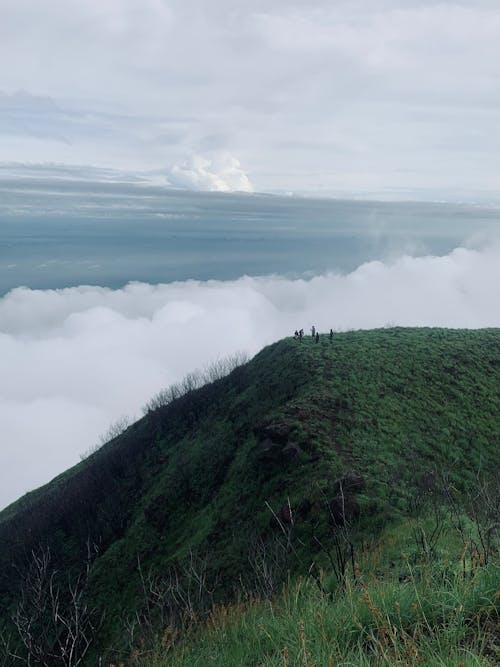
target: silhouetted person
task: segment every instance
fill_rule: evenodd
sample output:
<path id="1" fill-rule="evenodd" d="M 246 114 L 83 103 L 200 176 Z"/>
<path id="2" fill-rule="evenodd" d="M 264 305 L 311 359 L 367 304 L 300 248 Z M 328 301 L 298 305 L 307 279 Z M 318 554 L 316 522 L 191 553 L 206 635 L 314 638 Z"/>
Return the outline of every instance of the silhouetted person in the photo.
<path id="1" fill-rule="evenodd" d="M 299 336 L 298 332 L 296 329 L 294 333 L 294 337 L 296 340 Z"/>
<path id="2" fill-rule="evenodd" d="M 318 343 L 319 343 L 319 337 L 320 339 L 319 333 L 316 333 L 315 338 L 315 342 Z"/>
<path id="3" fill-rule="evenodd" d="M 299 340 L 301 343 L 304 335 L 304 333 L 303 329 L 300 329 L 299 332 Z"/>
<path id="4" fill-rule="evenodd" d="M 311 334 L 313 339 L 315 338 L 316 330 L 314 324 L 311 328 Z"/>
<path id="5" fill-rule="evenodd" d="M 330 331 L 329 338 L 331 344 L 333 341 L 333 331 L 331 328 Z"/>

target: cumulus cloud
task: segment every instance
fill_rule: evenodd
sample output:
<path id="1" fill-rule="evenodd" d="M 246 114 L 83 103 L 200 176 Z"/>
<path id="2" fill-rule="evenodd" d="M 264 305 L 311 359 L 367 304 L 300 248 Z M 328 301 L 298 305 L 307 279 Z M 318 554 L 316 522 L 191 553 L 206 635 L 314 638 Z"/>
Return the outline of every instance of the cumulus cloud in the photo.
<path id="1" fill-rule="evenodd" d="M 253 188 L 248 176 L 243 170 L 238 159 L 228 153 L 220 153 L 210 157 L 195 155 L 181 164 L 173 165 L 168 174 L 168 179 L 171 185 L 182 188 L 205 191 L 232 192 L 252 192 Z"/>
<path id="2" fill-rule="evenodd" d="M 161 388 L 182 378 L 187 372 L 237 351 L 257 352 L 264 345 L 291 333 L 295 328 L 317 326 L 320 330 L 379 327 L 387 324 L 468 327 L 500 326 L 497 289 L 500 282 L 500 246 L 481 250 L 458 248 L 446 256 L 402 257 L 391 263 L 371 262 L 346 275 L 326 274 L 307 280 L 290 280 L 277 276 L 255 278 L 243 277 L 235 281 L 182 282 L 156 285 L 133 283 L 120 290 L 86 286 L 58 290 L 36 291 L 25 288 L 14 289 L 0 300 L 0 416 L 2 446 L 0 457 L 3 481 L 0 491 L 0 507 L 78 461 L 79 454 L 96 443 L 109 424 L 124 415 L 140 416 L 142 405 Z"/>

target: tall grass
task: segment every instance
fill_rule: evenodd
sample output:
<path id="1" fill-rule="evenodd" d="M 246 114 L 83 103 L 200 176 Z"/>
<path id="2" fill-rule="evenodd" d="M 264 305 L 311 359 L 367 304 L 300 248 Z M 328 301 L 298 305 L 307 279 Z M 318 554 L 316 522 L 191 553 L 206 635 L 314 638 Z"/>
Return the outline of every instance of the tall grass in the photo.
<path id="1" fill-rule="evenodd" d="M 211 665 L 234 667 L 264 666 L 269 667 L 318 667 L 380 665 L 473 666 L 499 664 L 500 652 L 497 642 L 500 601 L 500 569 L 497 564 L 491 564 L 466 577 L 449 569 L 444 562 L 417 574 L 407 560 L 407 574 L 402 581 L 378 579 L 373 576 L 348 580 L 344 589 L 328 594 L 309 579 L 300 579 L 286 588 L 278 599 L 215 608 L 205 626 L 172 650 L 160 646 L 155 657 L 143 663 L 149 667 L 191 667 Z"/>

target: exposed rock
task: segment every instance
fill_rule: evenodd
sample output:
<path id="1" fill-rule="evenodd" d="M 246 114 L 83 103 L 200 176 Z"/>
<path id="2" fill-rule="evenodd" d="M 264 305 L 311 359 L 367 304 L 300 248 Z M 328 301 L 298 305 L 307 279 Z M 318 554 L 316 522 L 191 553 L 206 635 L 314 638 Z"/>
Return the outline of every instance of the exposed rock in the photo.
<path id="1" fill-rule="evenodd" d="M 302 451 L 298 444 L 291 441 L 288 441 L 284 448 L 282 449 L 282 453 L 283 457 L 287 460 L 291 460 L 297 457 Z"/>
<path id="2" fill-rule="evenodd" d="M 260 439 L 264 439 L 268 438 L 274 442 L 284 445 L 287 443 L 290 432 L 290 427 L 286 423 L 280 422 L 277 422 L 258 427 L 255 432 Z"/>
<path id="3" fill-rule="evenodd" d="M 268 438 L 266 438 L 258 443 L 258 455 L 259 459 L 266 461 L 275 462 L 281 458 L 282 446 Z"/>
<path id="4" fill-rule="evenodd" d="M 253 430 L 259 441 L 257 445 L 258 455 L 259 459 L 266 462 L 278 462 L 284 464 L 295 459 L 300 455 L 302 451 L 299 445 L 289 439 L 290 428 L 285 422 L 272 422 L 274 423 L 258 426 Z"/>

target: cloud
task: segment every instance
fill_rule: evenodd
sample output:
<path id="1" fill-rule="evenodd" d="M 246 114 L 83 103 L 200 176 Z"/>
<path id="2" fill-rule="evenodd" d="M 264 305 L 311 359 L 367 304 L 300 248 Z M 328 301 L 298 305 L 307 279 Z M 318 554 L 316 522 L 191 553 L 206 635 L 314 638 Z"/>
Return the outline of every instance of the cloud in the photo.
<path id="1" fill-rule="evenodd" d="M 207 156 L 183 164 L 186 155 L 223 150 L 239 158 L 257 191 L 293 190 L 331 194 L 386 192 L 388 187 L 416 193 L 422 188 L 435 190 L 431 198 L 446 190 L 461 199 L 463 191 L 498 193 L 498 157 L 500 149 L 497 114 L 500 101 L 500 41 L 500 7 L 492 0 L 463 1 L 409 0 L 344 0 L 307 3 L 297 0 L 256 1 L 146 0 L 139 5 L 131 0 L 74 0 L 70 3 L 59 0 L 3 0 L 0 27 L 0 58 L 10 66 L 0 69 L 0 89 L 10 94 L 25 89 L 21 110 L 6 109 L 6 95 L 0 95 L 0 161 L 52 161 L 130 169 L 163 169 L 176 163 L 177 187 L 218 188 L 222 182 L 242 190 L 248 184 L 236 176 L 220 178 L 219 170 L 203 163 Z M 53 106 L 39 104 L 50 99 Z"/>
<path id="2" fill-rule="evenodd" d="M 161 388 L 182 378 L 187 372 L 237 351 L 257 352 L 261 347 L 294 331 L 298 326 L 307 330 L 313 323 L 319 330 L 380 327 L 389 323 L 399 325 L 469 327 L 500 326 L 497 289 L 500 282 L 500 245 L 480 250 L 458 248 L 446 256 L 401 257 L 391 263 L 371 262 L 346 275 L 326 274 L 307 280 L 290 280 L 277 276 L 255 278 L 243 277 L 235 281 L 182 282 L 156 285 L 134 283 L 117 290 L 86 286 L 57 290 L 35 291 L 25 288 L 14 289 L 0 300 L 0 418 L 2 447 L 0 457 L 3 481 L 0 491 L 0 507 L 78 461 L 79 454 L 97 442 L 99 435 L 124 414 L 132 417 L 141 415 L 141 406 Z"/>
<path id="3" fill-rule="evenodd" d="M 239 160 L 227 153 L 220 153 L 209 157 L 197 155 L 179 165 L 173 165 L 168 174 L 169 183 L 175 187 L 196 190 L 226 192 L 253 192 L 253 187 L 246 173 L 242 170 Z"/>

